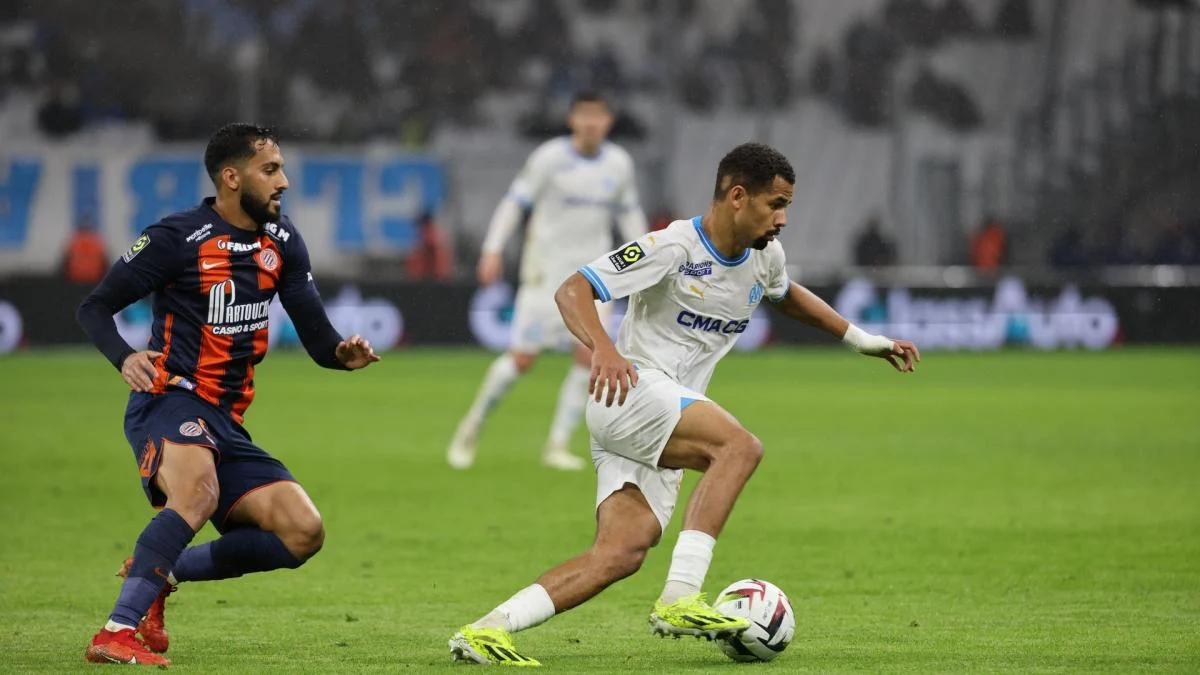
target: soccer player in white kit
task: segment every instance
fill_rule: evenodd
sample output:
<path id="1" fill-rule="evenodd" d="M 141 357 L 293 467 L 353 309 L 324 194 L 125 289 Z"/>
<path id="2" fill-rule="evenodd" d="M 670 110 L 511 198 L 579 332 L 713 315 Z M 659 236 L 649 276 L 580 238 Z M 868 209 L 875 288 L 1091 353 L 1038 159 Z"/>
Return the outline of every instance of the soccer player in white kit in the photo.
<path id="1" fill-rule="evenodd" d="M 703 394 L 716 365 L 746 328 L 757 305 L 765 299 L 782 314 L 828 332 L 861 353 L 886 359 L 900 372 L 912 372 L 920 354 L 913 343 L 869 334 L 854 326 L 811 292 L 787 278 L 783 248 L 775 239 L 786 223 L 785 210 L 792 200 L 795 173 L 786 158 L 767 145 L 748 143 L 735 148 L 719 162 L 714 199 L 706 214 L 645 235 L 581 268 L 562 284 L 555 297 L 569 330 L 591 349 L 590 398 L 586 412 L 598 482 L 595 541 L 587 551 L 549 571 L 475 623 L 463 627 L 449 640 L 452 657 L 469 662 L 514 665 L 538 665 L 537 661 L 516 651 L 510 633 L 535 626 L 594 597 L 609 585 L 634 573 L 660 538 L 674 510 L 684 468 L 704 472 L 688 502 L 664 588 L 648 619 L 653 632 L 663 635 L 693 635 L 713 639 L 734 636 L 750 626 L 745 618 L 724 616 L 708 603 L 701 591 L 716 540 L 739 494 L 761 459 L 764 446 L 731 415 Z M 615 346 L 608 337 L 593 303 L 628 296 L 631 300 Z"/>
<path id="2" fill-rule="evenodd" d="M 638 203 L 632 158 L 622 148 L 605 140 L 614 120 L 606 101 L 596 92 L 582 91 L 574 96 L 568 118 L 571 135 L 548 141 L 535 150 L 493 214 L 477 271 L 479 283 L 487 287 L 502 276 L 502 249 L 519 224 L 525 209 L 531 209 L 521 266 L 509 351 L 493 362 L 467 414 L 459 424 L 446 455 L 450 466 L 465 470 L 475 462 L 477 440 L 486 418 L 520 376 L 532 367 L 542 349 L 575 346 L 575 362 L 562 383 L 548 440 L 542 455 L 543 463 L 553 468 L 578 471 L 586 465 L 585 459 L 569 453 L 569 440 L 583 417 L 592 355 L 570 336 L 554 303 L 554 292 L 565 278 L 612 246 L 612 224 L 615 220 L 623 240 L 632 240 L 646 232 L 646 219 Z"/>

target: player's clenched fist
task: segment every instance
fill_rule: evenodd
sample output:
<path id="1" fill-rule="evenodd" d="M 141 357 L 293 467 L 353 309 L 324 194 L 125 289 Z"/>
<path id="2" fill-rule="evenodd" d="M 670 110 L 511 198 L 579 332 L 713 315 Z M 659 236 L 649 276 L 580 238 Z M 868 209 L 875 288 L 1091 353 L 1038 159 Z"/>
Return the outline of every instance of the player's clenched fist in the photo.
<path id="1" fill-rule="evenodd" d="M 145 350 L 132 353 L 122 362 L 121 373 L 123 378 L 134 392 L 147 392 L 151 391 L 156 374 L 155 361 L 162 357 L 162 353 L 151 350 Z"/>
<path id="2" fill-rule="evenodd" d="M 631 363 L 612 348 L 599 346 L 593 351 L 591 374 L 589 384 L 589 392 L 597 403 L 604 397 L 606 407 L 611 407 L 615 398 L 618 406 L 624 405 L 629 389 L 637 385 L 638 377 L 637 371 Z"/>

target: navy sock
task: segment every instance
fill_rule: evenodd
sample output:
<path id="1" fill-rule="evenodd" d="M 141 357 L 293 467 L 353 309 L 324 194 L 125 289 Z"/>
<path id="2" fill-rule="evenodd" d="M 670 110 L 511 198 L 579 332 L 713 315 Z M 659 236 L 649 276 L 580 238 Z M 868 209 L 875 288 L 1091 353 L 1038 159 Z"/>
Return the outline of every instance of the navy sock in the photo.
<path id="1" fill-rule="evenodd" d="M 172 570 L 181 553 L 195 535 L 190 525 L 174 510 L 164 509 L 150 521 L 137 540 L 131 565 L 110 618 L 113 622 L 136 627 L 167 582 L 167 576 Z"/>
<path id="2" fill-rule="evenodd" d="M 250 573 L 268 571 L 281 568 L 298 568 L 303 562 L 291 553 L 276 534 L 256 528 L 248 527 L 233 530 L 213 541 L 186 549 L 179 557 L 173 571 L 178 582 L 216 580 L 238 577 Z"/>

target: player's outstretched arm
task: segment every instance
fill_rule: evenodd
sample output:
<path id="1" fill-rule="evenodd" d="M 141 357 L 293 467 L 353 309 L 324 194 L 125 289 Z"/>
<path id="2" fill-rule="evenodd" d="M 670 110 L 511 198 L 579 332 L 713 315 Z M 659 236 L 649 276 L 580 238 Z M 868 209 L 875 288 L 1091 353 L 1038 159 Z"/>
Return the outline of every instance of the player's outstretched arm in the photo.
<path id="1" fill-rule="evenodd" d="M 852 324 L 824 301 L 806 288 L 794 282 L 790 282 L 788 290 L 782 299 L 772 304 L 775 309 L 789 317 L 822 330 L 840 339 L 858 353 L 885 359 L 900 372 L 915 372 L 915 363 L 920 361 L 919 351 L 914 343 L 904 340 L 893 340 L 882 336 L 869 334 Z"/>
<path id="2" fill-rule="evenodd" d="M 314 362 L 325 368 L 343 370 L 357 370 L 380 360 L 367 341 L 356 335 L 344 340 L 331 323 L 325 310 L 313 278 L 310 260 L 306 246 L 298 231 L 293 230 L 284 256 L 284 271 L 278 290 L 281 303 L 291 319 L 303 346 Z"/>
<path id="3" fill-rule="evenodd" d="M 344 370 L 357 370 L 380 360 L 366 340 L 357 335 L 344 340 L 330 322 L 314 285 L 311 281 L 306 284 L 289 288 L 286 283 L 280 292 L 281 302 L 292 320 L 302 344 L 314 362 L 325 368 Z"/>
<path id="4" fill-rule="evenodd" d="M 623 405 L 629 389 L 637 384 L 637 371 L 630 362 L 620 355 L 607 333 L 595 305 L 598 298 L 592 285 L 581 273 L 577 272 L 566 279 L 556 292 L 555 299 L 565 324 L 575 337 L 592 351 L 592 369 L 589 385 L 589 392 L 598 402 L 607 391 L 606 405 L 611 406 L 615 399 L 618 405 Z"/>

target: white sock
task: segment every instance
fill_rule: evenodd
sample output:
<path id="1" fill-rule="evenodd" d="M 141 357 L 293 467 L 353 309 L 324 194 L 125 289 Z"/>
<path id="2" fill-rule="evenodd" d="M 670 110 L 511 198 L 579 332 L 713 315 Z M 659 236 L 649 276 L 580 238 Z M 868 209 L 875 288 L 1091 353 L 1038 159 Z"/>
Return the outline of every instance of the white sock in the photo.
<path id="1" fill-rule="evenodd" d="M 106 623 L 103 629 L 110 632 L 116 632 L 127 629 L 137 630 L 135 626 L 129 626 L 109 620 Z"/>
<path id="2" fill-rule="evenodd" d="M 496 359 L 489 368 L 483 382 L 469 411 L 466 418 L 472 427 L 478 427 L 506 394 L 520 374 L 515 361 L 510 353 L 505 353 Z"/>
<path id="3" fill-rule="evenodd" d="M 659 600 L 665 604 L 670 604 L 686 596 L 699 593 L 711 562 L 716 539 L 703 532 L 695 530 L 685 530 L 680 532 L 677 542 L 674 548 L 665 586 Z"/>
<path id="4" fill-rule="evenodd" d="M 511 632 L 516 632 L 539 625 L 555 615 L 555 609 L 552 600 L 544 588 L 538 584 L 534 584 L 518 592 L 487 615 L 471 625 L 476 628 L 499 628 Z"/>
<path id="5" fill-rule="evenodd" d="M 583 417 L 588 394 L 587 390 L 591 369 L 574 363 L 561 384 L 556 410 L 550 432 L 550 445 L 567 445 Z"/>

